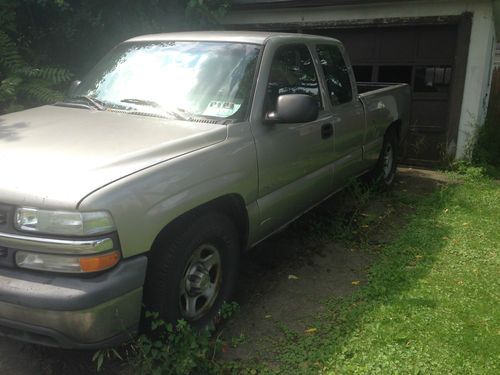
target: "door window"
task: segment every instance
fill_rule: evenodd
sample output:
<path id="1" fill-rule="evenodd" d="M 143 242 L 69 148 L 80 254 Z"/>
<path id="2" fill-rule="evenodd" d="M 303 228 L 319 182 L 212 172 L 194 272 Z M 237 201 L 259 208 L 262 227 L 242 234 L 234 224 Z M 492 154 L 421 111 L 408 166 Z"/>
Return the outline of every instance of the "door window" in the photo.
<path id="1" fill-rule="evenodd" d="M 277 51 L 272 62 L 267 90 L 265 106 L 266 113 L 275 110 L 277 100 L 279 95 L 300 94 L 304 94 L 312 96 L 317 102 L 320 109 L 321 107 L 321 101 L 318 81 L 313 61 L 310 53 L 308 49 L 305 45 L 290 45 L 281 48 Z"/>
<path id="2" fill-rule="evenodd" d="M 330 98 L 333 105 L 337 105 L 350 102 L 352 99 L 352 90 L 349 73 L 340 49 L 336 46 L 332 45 L 320 45 L 316 47 L 320 61 L 325 77 Z"/>

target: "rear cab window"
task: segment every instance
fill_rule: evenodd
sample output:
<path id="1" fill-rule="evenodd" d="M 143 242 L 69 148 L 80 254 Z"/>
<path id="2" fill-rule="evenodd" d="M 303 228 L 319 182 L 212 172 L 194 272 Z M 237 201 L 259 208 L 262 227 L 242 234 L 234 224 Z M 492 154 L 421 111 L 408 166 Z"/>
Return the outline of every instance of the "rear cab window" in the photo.
<path id="1" fill-rule="evenodd" d="M 335 106 L 351 102 L 353 99 L 353 90 L 348 68 L 345 61 L 340 48 L 335 45 L 329 44 L 325 44 L 321 45 L 317 45 L 316 48 L 319 60 L 324 74 L 330 100 L 332 105 Z"/>

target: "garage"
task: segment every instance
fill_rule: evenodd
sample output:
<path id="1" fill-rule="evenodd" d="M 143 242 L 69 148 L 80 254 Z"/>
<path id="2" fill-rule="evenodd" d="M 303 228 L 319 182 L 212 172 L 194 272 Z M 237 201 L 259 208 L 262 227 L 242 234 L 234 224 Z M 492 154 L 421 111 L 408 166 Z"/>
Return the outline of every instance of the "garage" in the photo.
<path id="1" fill-rule="evenodd" d="M 447 25 L 434 25 L 387 27 L 372 27 L 344 29 L 303 30 L 305 32 L 331 36 L 343 41 L 349 53 L 358 82 L 400 82 L 409 84 L 412 89 L 412 99 L 410 133 L 401 154 L 402 161 L 412 164 L 435 164 L 445 157 L 448 137 L 457 136 L 451 121 L 461 107 L 451 100 L 453 90 L 463 91 L 459 84 L 461 76 L 456 73 L 464 62 L 455 58 L 457 50 L 458 25 L 449 24 Z"/>
<path id="2" fill-rule="evenodd" d="M 486 114 L 496 40 L 495 21 L 498 7 L 495 0 L 444 0 L 440 2 L 409 0 L 378 1 L 374 0 L 312 0 L 308 1 L 280 0 L 266 0 L 256 1 L 238 0 L 225 23 L 232 28 L 241 29 L 298 32 L 330 36 L 342 40 L 349 54 L 356 78 L 361 82 L 403 82 L 409 84 L 412 90 L 411 129 L 400 156 L 403 163 L 415 165 L 438 165 L 451 159 L 466 157 L 467 147 Z"/>

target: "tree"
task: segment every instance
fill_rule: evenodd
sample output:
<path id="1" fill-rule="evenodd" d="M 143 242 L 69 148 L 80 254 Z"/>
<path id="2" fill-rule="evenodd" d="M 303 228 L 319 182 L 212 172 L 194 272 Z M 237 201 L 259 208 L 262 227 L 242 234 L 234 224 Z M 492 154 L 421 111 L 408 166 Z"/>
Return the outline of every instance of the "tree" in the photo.
<path id="1" fill-rule="evenodd" d="M 229 7 L 229 0 L 94 0 L 0 0 L 0 112 L 16 110 L 29 106 L 59 100 L 68 82 L 73 76 L 80 77 L 92 67 L 107 51 L 120 42 L 136 35 L 151 33 L 213 28 L 218 26 L 219 22 Z"/>

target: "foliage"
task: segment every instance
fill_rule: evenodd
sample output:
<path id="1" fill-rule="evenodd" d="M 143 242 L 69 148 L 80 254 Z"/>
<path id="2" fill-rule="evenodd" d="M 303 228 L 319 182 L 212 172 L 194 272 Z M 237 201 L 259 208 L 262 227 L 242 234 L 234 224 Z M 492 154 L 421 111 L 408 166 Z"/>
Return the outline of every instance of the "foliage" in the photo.
<path id="1" fill-rule="evenodd" d="M 186 16 L 192 28 L 201 29 L 210 28 L 218 25 L 229 9 L 230 4 L 230 0 L 187 0 L 186 12 Z"/>
<path id="2" fill-rule="evenodd" d="M 61 85 L 70 80 L 71 75 L 66 69 L 51 67 L 34 67 L 27 63 L 24 57 L 22 56 L 19 48 L 6 31 L 0 29 L 0 112 L 7 112 L 24 108 L 20 103 L 27 104 L 42 104 L 56 101 L 62 99 Z M 9 13 L 4 9 L 3 15 L 6 20 L 11 20 L 5 23 L 7 29 L 11 28 L 12 13 Z"/>
<path id="3" fill-rule="evenodd" d="M 361 247 L 379 256 L 369 271 L 368 280 L 360 282 L 358 291 L 350 296 L 331 299 L 325 302 L 322 312 L 307 325 L 315 328 L 315 332 L 294 332 L 268 344 L 274 355 L 272 360 L 262 362 L 256 367 L 252 362 L 239 366 L 247 369 L 258 368 L 260 373 L 331 374 L 497 374 L 499 370 L 500 341 L 497 330 L 500 323 L 498 312 L 500 305 L 498 270 L 500 235 L 498 224 L 500 220 L 500 186 L 497 181 L 489 179 L 480 168 L 462 165 L 460 171 L 449 174 L 451 182 L 434 192 L 427 195 L 415 192 L 392 196 L 390 202 L 397 212 L 410 205 L 413 211 L 406 227 L 384 228 L 393 232 L 391 241 L 382 246 L 352 240 L 351 247 Z"/>
<path id="4" fill-rule="evenodd" d="M 488 115 L 484 125 L 478 129 L 477 140 L 472 153 L 472 160 L 475 164 L 479 164 L 484 166 L 490 174 L 500 176 L 500 102 L 500 70 L 498 67 L 494 72 L 493 76 Z"/>
<path id="5" fill-rule="evenodd" d="M 183 320 L 179 320 L 175 326 L 166 323 L 160 319 L 158 313 L 146 312 L 145 316 L 150 324 L 149 333 L 141 335 L 130 344 L 122 347 L 120 351 L 114 348 L 99 350 L 92 356 L 98 371 L 102 369 L 105 361 L 114 360 L 126 361 L 136 374 L 143 375 L 164 375 L 177 374 L 181 375 L 194 374 L 219 374 L 221 367 L 215 360 L 216 355 L 226 343 L 221 340 L 219 336 L 213 338 L 214 330 L 213 326 L 199 331 Z M 239 305 L 235 302 L 223 304 L 219 313 L 219 320 L 227 320 L 239 310 Z M 245 338 L 241 337 L 231 343 L 236 345 Z"/>
<path id="6" fill-rule="evenodd" d="M 69 79 L 73 76 L 80 78 L 107 52 L 115 45 L 129 38 L 137 35 L 151 33 L 214 28 L 228 9 L 229 0 L 114 0 L 105 2 L 98 0 L 2 0 L 0 11 L 0 113 L 55 101 L 60 99 Z"/>

